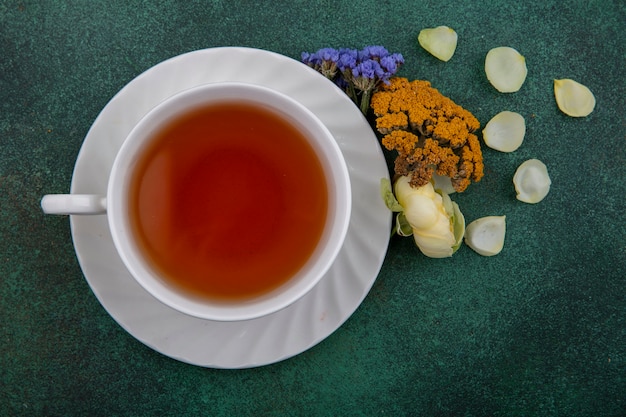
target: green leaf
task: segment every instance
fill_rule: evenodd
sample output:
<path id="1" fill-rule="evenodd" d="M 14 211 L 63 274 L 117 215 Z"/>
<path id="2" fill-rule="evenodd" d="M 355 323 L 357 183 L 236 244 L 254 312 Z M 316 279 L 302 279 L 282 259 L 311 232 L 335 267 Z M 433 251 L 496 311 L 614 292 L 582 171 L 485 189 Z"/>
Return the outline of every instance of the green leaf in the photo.
<path id="1" fill-rule="evenodd" d="M 456 242 L 452 248 L 454 253 L 459 249 L 462 244 L 465 231 L 465 219 L 457 203 L 451 202 L 454 210 L 454 215 L 452 216 L 453 226 L 453 230 Z"/>
<path id="2" fill-rule="evenodd" d="M 399 213 L 396 217 L 396 231 L 400 236 L 407 237 L 412 235 L 413 233 L 412 227 L 410 225 L 404 214 L 405 213 Z"/>
<path id="3" fill-rule="evenodd" d="M 380 181 L 380 190 L 381 196 L 384 201 L 387 208 L 393 212 L 403 212 L 404 210 L 395 197 L 392 190 L 391 183 L 388 178 L 382 178 Z"/>

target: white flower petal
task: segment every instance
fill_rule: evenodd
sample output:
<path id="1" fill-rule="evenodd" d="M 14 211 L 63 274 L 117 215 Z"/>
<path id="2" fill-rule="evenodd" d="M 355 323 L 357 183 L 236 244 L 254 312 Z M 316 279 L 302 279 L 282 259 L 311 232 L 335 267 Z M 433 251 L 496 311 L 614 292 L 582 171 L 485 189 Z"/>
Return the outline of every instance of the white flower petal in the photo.
<path id="1" fill-rule="evenodd" d="M 521 146 L 524 138 L 526 129 L 524 117 L 517 113 L 508 111 L 504 111 L 499 113 L 488 122 L 483 131 L 483 138 L 485 142 L 490 148 L 503 152 L 513 152 Z"/>
<path id="2" fill-rule="evenodd" d="M 421 30 L 418 36 L 418 41 L 423 48 L 437 58 L 443 61 L 449 61 L 452 57 L 456 49 L 458 37 L 457 33 L 452 29 L 446 26 L 439 26 L 435 28 L 429 28 Z"/>
<path id="3" fill-rule="evenodd" d="M 475 220 L 467 226 L 465 233 L 465 242 L 468 246 L 481 255 L 486 256 L 492 256 L 501 252 L 503 248 L 506 230 L 505 216 L 489 216 Z"/>
<path id="4" fill-rule="evenodd" d="M 536 159 L 530 159 L 521 164 L 516 171 L 513 178 L 513 182 L 517 193 L 517 199 L 524 202 L 534 204 L 543 200 L 550 190 L 551 182 L 546 165 Z"/>
<path id="5" fill-rule="evenodd" d="M 451 257 L 454 252 L 453 246 L 455 242 L 453 241 L 451 242 L 447 239 L 423 237 L 423 236 L 414 233 L 414 239 L 416 244 L 421 252 L 425 255 L 432 258 L 440 258 Z"/>
<path id="6" fill-rule="evenodd" d="M 556 101 L 559 108 L 563 113 L 573 117 L 585 117 L 593 111 L 596 103 L 595 97 L 589 88 L 571 79 L 561 79 L 559 80 L 554 80 L 554 92 Z"/>
<path id="7" fill-rule="evenodd" d="M 435 224 L 440 214 L 434 201 L 424 195 L 413 194 L 407 197 L 403 206 L 405 208 L 404 213 L 409 224 L 415 229 L 421 229 L 428 228 Z"/>
<path id="8" fill-rule="evenodd" d="M 493 86 L 499 91 L 505 93 L 515 92 L 519 90 L 525 81 L 527 74 L 527 69 L 524 57 L 515 49 L 508 47 L 498 47 L 490 50 L 487 54 L 485 61 L 485 72 L 488 79 Z"/>

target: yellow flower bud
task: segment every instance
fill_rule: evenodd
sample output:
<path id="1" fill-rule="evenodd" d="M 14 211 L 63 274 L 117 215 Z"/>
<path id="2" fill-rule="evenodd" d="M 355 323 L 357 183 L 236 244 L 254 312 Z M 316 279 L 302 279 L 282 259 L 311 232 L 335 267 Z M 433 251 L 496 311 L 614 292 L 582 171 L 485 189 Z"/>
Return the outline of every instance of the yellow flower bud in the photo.
<path id="1" fill-rule="evenodd" d="M 402 213 L 412 229 L 414 239 L 419 249 L 424 255 L 434 258 L 450 257 L 460 245 L 463 237 L 465 221 L 457 205 L 451 201 L 447 194 L 435 190 L 432 181 L 421 187 L 411 187 L 409 177 L 403 175 L 395 183 L 395 196 L 403 209 Z"/>

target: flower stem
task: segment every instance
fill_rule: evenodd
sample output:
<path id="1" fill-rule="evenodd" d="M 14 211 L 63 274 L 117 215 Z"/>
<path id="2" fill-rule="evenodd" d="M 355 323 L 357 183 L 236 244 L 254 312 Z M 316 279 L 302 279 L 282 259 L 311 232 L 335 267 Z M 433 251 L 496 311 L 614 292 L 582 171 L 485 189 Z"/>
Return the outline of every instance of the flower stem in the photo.
<path id="1" fill-rule="evenodd" d="M 360 109 L 364 115 L 367 115 L 367 113 L 369 109 L 370 102 L 371 90 L 366 90 L 365 92 L 364 90 L 361 98 Z"/>
<path id="2" fill-rule="evenodd" d="M 358 105 L 358 98 L 353 84 L 352 83 L 348 83 L 346 94 L 352 99 L 353 102 Z"/>

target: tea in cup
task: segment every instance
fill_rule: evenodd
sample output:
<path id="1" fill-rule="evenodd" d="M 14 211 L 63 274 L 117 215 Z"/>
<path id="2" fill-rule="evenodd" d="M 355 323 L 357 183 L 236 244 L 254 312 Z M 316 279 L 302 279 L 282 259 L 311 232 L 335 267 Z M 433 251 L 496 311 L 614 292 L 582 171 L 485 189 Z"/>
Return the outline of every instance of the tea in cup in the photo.
<path id="1" fill-rule="evenodd" d="M 127 269 L 140 285 L 161 302 L 186 314 L 210 320 L 227 321 L 253 319 L 281 310 L 301 298 L 323 278 L 341 249 L 349 224 L 351 208 L 351 191 L 348 169 L 338 145 L 330 132 L 310 110 L 284 94 L 258 85 L 229 82 L 202 85 L 175 95 L 154 108 L 133 128 L 117 154 L 108 180 L 107 195 L 46 195 L 42 200 L 43 212 L 55 214 L 106 214 L 114 244 Z"/>

